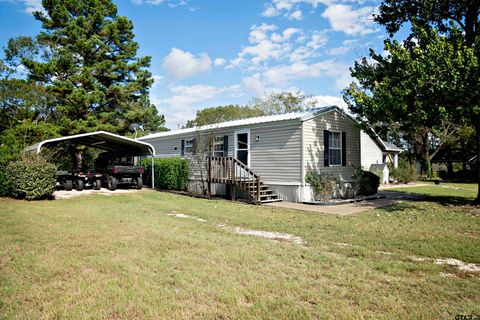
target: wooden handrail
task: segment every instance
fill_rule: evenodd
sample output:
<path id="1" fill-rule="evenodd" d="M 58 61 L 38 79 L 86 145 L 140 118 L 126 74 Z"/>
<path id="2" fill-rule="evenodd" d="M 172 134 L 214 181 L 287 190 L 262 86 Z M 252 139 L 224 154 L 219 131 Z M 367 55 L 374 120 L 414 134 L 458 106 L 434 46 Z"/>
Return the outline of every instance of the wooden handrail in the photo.
<path id="1" fill-rule="evenodd" d="M 207 158 L 214 161 L 217 160 L 221 160 L 219 161 L 225 160 L 229 160 L 234 162 L 234 164 L 238 165 L 242 168 L 246 170 L 250 174 L 254 176 L 255 178 L 259 177 L 251 168 L 247 166 L 239 160 L 235 158 L 230 156 L 231 157 L 209 157 Z"/>
<path id="2" fill-rule="evenodd" d="M 260 176 L 256 174 L 253 170 L 237 159 L 233 157 L 217 157 L 213 156 L 211 157 L 207 157 L 208 163 L 208 175 L 209 193 L 211 189 L 210 183 L 236 184 L 241 187 L 243 190 L 248 192 L 256 201 L 260 201 Z M 256 186 L 256 192 L 253 196 L 250 190 L 253 184 Z M 240 176 L 237 176 L 237 168 L 243 169 L 240 172 Z"/>

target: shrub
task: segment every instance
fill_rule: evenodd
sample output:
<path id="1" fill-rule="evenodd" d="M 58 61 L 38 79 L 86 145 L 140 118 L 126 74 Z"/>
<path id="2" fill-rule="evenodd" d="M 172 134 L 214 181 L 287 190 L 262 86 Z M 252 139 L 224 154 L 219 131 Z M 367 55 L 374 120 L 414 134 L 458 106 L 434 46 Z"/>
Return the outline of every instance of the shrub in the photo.
<path id="1" fill-rule="evenodd" d="M 416 165 L 414 164 L 410 164 L 409 162 L 405 161 L 401 161 L 399 164 L 398 168 L 393 169 L 393 175 L 396 180 L 401 183 L 408 183 L 414 181 L 416 181 L 418 177 Z"/>
<path id="2" fill-rule="evenodd" d="M 18 139 L 12 132 L 5 132 L 0 138 L 1 143 L 0 146 L 0 196 L 5 196 L 9 195 L 9 191 L 8 184 L 6 177 L 6 168 L 9 163 L 19 158 L 21 149 Z"/>
<path id="3" fill-rule="evenodd" d="M 383 183 L 384 178 L 383 174 L 383 170 L 379 169 L 375 169 L 371 171 L 369 171 L 379 177 L 379 181 L 382 181 Z"/>
<path id="4" fill-rule="evenodd" d="M 18 198 L 24 198 L 28 200 L 42 199 L 51 196 L 55 190 L 56 178 L 56 166 L 47 162 L 42 156 L 34 156 L 28 157 L 24 156 L 22 159 L 10 162 L 6 168 L 5 173 L 6 178 L 11 195 Z"/>
<path id="5" fill-rule="evenodd" d="M 307 172 L 306 177 L 306 182 L 310 183 L 313 186 L 315 194 L 315 199 L 323 201 L 327 201 L 333 197 L 335 189 L 337 185 L 337 179 L 334 178 L 323 173 L 320 173 L 316 170 L 312 170 Z"/>
<path id="6" fill-rule="evenodd" d="M 176 157 L 170 158 L 158 158 L 154 159 L 154 166 L 155 170 L 154 174 L 155 180 L 155 188 L 170 190 L 186 190 L 188 185 L 189 167 L 188 160 Z M 144 177 L 146 183 L 151 185 L 151 158 L 141 160 L 141 164 L 145 169 Z"/>
<path id="7" fill-rule="evenodd" d="M 357 186 L 358 194 L 365 195 L 372 195 L 377 193 L 380 182 L 380 177 L 372 172 L 362 170 L 361 168 L 357 168 L 354 174 L 354 178 L 356 186 Z"/>

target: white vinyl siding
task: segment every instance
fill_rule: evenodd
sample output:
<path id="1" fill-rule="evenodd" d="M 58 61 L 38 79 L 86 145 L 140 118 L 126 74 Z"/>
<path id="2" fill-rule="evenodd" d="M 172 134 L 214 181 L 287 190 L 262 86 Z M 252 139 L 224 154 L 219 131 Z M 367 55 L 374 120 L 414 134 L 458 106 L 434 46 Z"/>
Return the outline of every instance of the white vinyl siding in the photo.
<path id="1" fill-rule="evenodd" d="M 173 135 L 142 140 L 151 144 L 155 147 L 157 156 L 163 157 L 180 156 L 181 148 L 181 140 L 189 140 L 195 137 L 197 141 L 203 135 L 221 137 L 228 134 L 228 152 L 225 156 L 234 156 L 233 152 L 234 144 L 234 130 L 250 129 L 250 166 L 254 172 L 261 176 L 262 181 L 267 182 L 292 183 L 297 185 L 301 182 L 300 178 L 301 160 L 301 146 L 300 142 L 301 122 L 298 120 L 286 120 L 278 122 L 265 123 L 239 127 L 224 129 L 213 130 L 206 133 L 192 133 Z M 185 156 L 191 157 L 186 152 Z"/>
<path id="2" fill-rule="evenodd" d="M 318 116 L 304 122 L 304 144 L 305 172 L 315 169 L 321 172 L 338 177 L 346 181 L 350 181 L 354 172 L 354 168 L 360 166 L 360 130 L 356 127 L 354 122 L 337 111 L 333 111 Z M 324 167 L 324 130 L 328 130 L 331 132 L 346 132 L 346 157 L 345 166 L 340 165 Z"/>
<path id="3" fill-rule="evenodd" d="M 302 181 L 300 180 L 301 164 L 301 122 L 298 120 L 287 120 L 260 125 L 250 126 L 250 161 L 250 165 L 253 171 L 261 176 L 262 181 L 269 183 L 274 182 L 290 184 L 298 184 Z"/>
<path id="4" fill-rule="evenodd" d="M 366 133 L 363 130 L 361 133 L 361 165 L 364 170 L 369 170 L 372 164 L 379 164 L 383 163 L 383 154 L 382 150 L 372 138 Z"/>

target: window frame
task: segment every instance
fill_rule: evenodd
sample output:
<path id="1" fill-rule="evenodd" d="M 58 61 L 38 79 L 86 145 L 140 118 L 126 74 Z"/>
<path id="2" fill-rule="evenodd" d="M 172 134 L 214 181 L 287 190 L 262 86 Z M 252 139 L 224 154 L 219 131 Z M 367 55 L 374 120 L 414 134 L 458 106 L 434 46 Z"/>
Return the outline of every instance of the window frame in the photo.
<path id="1" fill-rule="evenodd" d="M 328 164 L 333 167 L 342 166 L 343 161 L 343 157 L 342 132 L 340 131 L 333 131 L 329 130 L 329 135 L 328 140 L 329 138 L 328 149 Z M 337 164 L 333 164 L 332 161 L 332 154 L 331 150 L 338 150 L 340 154 L 339 159 L 339 163 Z M 334 134 L 338 134 L 339 142 L 339 147 L 332 147 L 333 135 Z"/>
<path id="2" fill-rule="evenodd" d="M 225 156 L 224 147 L 224 136 L 217 136 L 213 138 L 211 145 L 211 156 L 214 157 L 223 157 Z M 221 146 L 220 150 L 216 150 L 215 146 Z M 221 153 L 221 155 L 219 155 L 217 154 Z"/>
<path id="3" fill-rule="evenodd" d="M 194 152 L 194 140 L 193 138 L 191 139 L 185 139 L 184 142 L 184 154 L 193 154 Z"/>

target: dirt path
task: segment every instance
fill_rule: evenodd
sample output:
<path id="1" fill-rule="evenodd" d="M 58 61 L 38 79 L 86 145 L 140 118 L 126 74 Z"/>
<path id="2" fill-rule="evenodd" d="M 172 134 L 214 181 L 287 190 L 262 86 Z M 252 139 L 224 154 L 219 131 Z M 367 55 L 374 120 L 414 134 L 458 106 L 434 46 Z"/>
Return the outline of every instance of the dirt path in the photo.
<path id="1" fill-rule="evenodd" d="M 101 188 L 100 190 L 86 189 L 88 190 L 78 191 L 74 190 L 68 191 L 62 190 L 58 190 L 54 192 L 54 196 L 56 200 L 61 199 L 68 199 L 76 197 L 94 194 L 99 194 L 107 196 L 112 196 L 110 195 L 129 193 L 138 192 L 142 190 L 130 189 L 118 189 L 114 191 L 111 191 L 105 188 Z"/>

